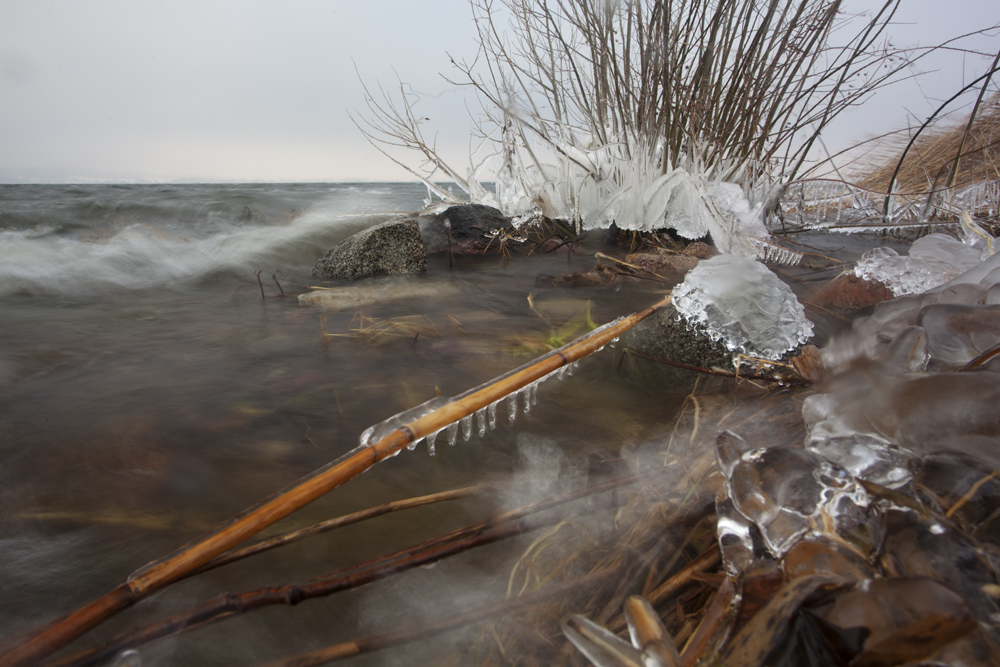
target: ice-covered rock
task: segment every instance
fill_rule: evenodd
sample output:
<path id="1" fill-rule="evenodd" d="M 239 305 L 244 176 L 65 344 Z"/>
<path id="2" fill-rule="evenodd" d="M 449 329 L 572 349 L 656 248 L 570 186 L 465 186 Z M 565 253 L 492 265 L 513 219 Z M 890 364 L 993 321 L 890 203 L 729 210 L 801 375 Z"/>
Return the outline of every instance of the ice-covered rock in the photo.
<path id="1" fill-rule="evenodd" d="M 902 256 L 890 248 L 880 247 L 865 253 L 856 265 L 855 274 L 861 279 L 883 283 L 897 296 L 916 294 L 941 285 L 980 263 L 982 259 L 978 250 L 944 234 L 930 234 L 914 242 L 907 256 Z"/>
<path id="2" fill-rule="evenodd" d="M 995 253 L 995 239 L 975 223 L 967 213 L 963 212 L 961 217 L 960 240 L 948 235 L 935 233 L 921 238 L 913 243 L 907 256 L 901 256 L 890 248 L 880 247 L 867 252 L 856 265 L 855 273 L 859 278 L 883 283 L 897 296 L 916 294 L 944 285 L 983 262 Z"/>
<path id="3" fill-rule="evenodd" d="M 775 360 L 804 343 L 812 336 L 813 326 L 805 316 L 804 310 L 788 286 L 761 263 L 737 255 L 723 254 L 703 261 L 674 289 L 673 302 L 678 312 L 691 326 L 703 331 L 714 340 L 721 340 L 728 349 L 771 360 Z"/>

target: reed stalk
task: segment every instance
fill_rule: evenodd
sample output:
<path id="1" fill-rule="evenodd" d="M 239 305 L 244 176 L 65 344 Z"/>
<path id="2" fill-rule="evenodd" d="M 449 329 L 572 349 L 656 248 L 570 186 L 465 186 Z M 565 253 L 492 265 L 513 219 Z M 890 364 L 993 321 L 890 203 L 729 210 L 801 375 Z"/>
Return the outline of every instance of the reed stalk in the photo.
<path id="1" fill-rule="evenodd" d="M 89 667 L 109 658 L 124 650 L 209 625 L 255 609 L 279 604 L 292 605 L 360 586 L 413 568 L 432 563 L 482 545 L 492 543 L 560 521 L 561 517 L 545 517 L 528 521 L 533 516 L 555 507 L 637 482 L 663 471 L 663 468 L 611 479 L 500 514 L 490 519 L 457 529 L 424 542 L 355 566 L 316 577 L 306 582 L 272 586 L 234 594 L 225 593 L 192 608 L 162 620 L 120 635 L 99 646 L 81 651 L 56 661 L 46 663 L 47 667 Z"/>
<path id="2" fill-rule="evenodd" d="M 224 553 L 193 572 L 191 576 L 267 551 L 348 525 L 400 510 L 414 508 L 445 501 L 478 495 L 490 488 L 490 485 L 476 485 L 443 492 L 387 503 L 308 526 L 299 530 L 291 531 Z"/>

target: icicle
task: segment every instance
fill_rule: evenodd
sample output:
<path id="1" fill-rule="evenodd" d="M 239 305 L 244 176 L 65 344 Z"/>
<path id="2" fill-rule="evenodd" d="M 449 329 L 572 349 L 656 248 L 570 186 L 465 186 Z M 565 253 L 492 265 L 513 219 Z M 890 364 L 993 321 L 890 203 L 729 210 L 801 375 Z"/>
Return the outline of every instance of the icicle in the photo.
<path id="1" fill-rule="evenodd" d="M 489 428 L 493 431 L 496 427 L 496 419 L 497 407 L 499 403 L 499 400 L 491 403 L 488 407 L 488 414 Z"/>
<path id="2" fill-rule="evenodd" d="M 407 450 L 411 451 L 415 450 L 420 443 L 424 441 L 424 438 L 420 438 L 412 442 L 408 445 L 407 446 Z"/>
<path id="3" fill-rule="evenodd" d="M 486 412 L 487 408 L 482 408 L 476 412 L 476 418 L 478 429 L 478 434 L 480 438 L 484 437 L 486 432 L 487 418 Z"/>
<path id="4" fill-rule="evenodd" d="M 426 440 L 427 444 L 428 452 L 430 456 L 435 456 L 435 443 L 439 430 L 427 436 Z"/>
<path id="5" fill-rule="evenodd" d="M 463 441 L 468 442 L 471 438 L 473 423 L 473 419 L 472 415 L 467 415 L 460 420 L 462 431 Z"/>
<path id="6" fill-rule="evenodd" d="M 454 446 L 456 444 L 459 424 L 458 422 L 453 422 L 447 426 L 447 436 L 449 446 Z"/>
<path id="7" fill-rule="evenodd" d="M 562 380 L 566 377 L 567 373 L 568 370 L 566 366 L 563 366 L 558 369 L 557 374 L 557 378 L 558 380 Z"/>
<path id="8" fill-rule="evenodd" d="M 529 396 L 531 405 L 537 405 L 538 401 L 538 387 L 541 381 L 537 381 L 529 386 Z"/>
<path id="9" fill-rule="evenodd" d="M 530 384 L 529 387 L 523 388 L 517 393 L 522 396 L 523 404 L 523 410 L 525 415 L 529 414 L 531 408 L 530 391 Z"/>
<path id="10" fill-rule="evenodd" d="M 517 414 L 517 392 L 513 392 L 507 395 L 507 411 L 509 422 L 514 425 Z"/>

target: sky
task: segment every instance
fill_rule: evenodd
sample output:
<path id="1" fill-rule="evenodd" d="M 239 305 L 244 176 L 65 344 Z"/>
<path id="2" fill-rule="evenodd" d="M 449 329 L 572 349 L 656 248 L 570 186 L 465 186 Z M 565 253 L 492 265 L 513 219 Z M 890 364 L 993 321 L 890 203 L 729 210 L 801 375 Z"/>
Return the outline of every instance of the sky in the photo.
<path id="1" fill-rule="evenodd" d="M 475 37 L 468 0 L 304 0 L 223 2 L 211 0 L 161 2 L 125 0 L 0 0 L 0 183 L 57 182 L 337 181 L 413 180 L 405 171 L 370 147 L 349 116 L 365 109 L 362 79 L 373 88 L 405 85 L 420 97 L 419 109 L 427 136 L 436 136 L 443 154 L 456 164 L 467 165 L 471 123 L 465 89 L 447 84 L 439 74 L 452 72 L 449 60 L 475 57 Z M 924 76 L 886 91 L 837 123 L 825 137 L 831 153 L 862 137 L 904 125 L 908 114 L 922 119 L 947 96 L 986 70 L 985 60 L 944 52 L 919 64 Z M 995 0 L 906 0 L 893 32 L 895 46 L 931 43 L 1000 22 L 1000 3 Z M 862 12 L 875 0 L 847 0 L 847 11 Z M 1000 37 L 979 40 L 977 47 L 996 52 Z"/>

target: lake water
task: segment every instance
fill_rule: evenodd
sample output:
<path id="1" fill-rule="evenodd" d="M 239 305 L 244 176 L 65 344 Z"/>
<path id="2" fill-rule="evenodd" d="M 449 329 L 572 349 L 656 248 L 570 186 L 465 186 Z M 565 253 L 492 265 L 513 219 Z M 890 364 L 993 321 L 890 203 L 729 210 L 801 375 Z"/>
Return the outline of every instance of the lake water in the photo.
<path id="1" fill-rule="evenodd" d="M 375 282 L 383 291 L 416 290 L 406 300 L 356 304 L 331 312 L 299 305 L 295 296 L 320 283 L 309 275 L 316 258 L 360 228 L 421 207 L 426 190 L 417 184 L 309 184 L 301 185 L 0 185 L 0 642 L 87 602 L 125 581 L 129 574 L 356 446 L 364 428 L 438 395 L 455 396 L 579 334 L 587 313 L 598 324 L 658 302 L 667 287 L 661 284 L 571 290 L 535 288 L 535 276 L 592 269 L 597 245 L 578 253 L 517 258 L 459 257 L 450 271 L 447 257 L 431 257 L 427 275 Z M 570 471 L 585 472 L 670 417 L 679 402 L 651 396 L 618 377 L 614 349 L 585 360 L 574 377 L 541 385 L 538 405 L 511 425 L 501 407 L 498 429 L 451 448 L 439 437 L 433 458 L 424 447 L 393 458 L 278 525 L 283 530 L 387 502 L 489 480 L 501 489 L 482 497 L 400 512 L 327 534 L 181 582 L 147 600 L 74 644 L 77 648 L 219 595 L 307 579 L 385 554 L 523 503 Z M 510 570 L 509 556 L 525 545 L 477 550 L 447 563 L 292 608 L 265 609 L 141 649 L 144 665 L 256 664 L 474 605 L 503 599 Z M 439 645 L 428 642 L 359 659 L 350 664 L 408 664 Z"/>

